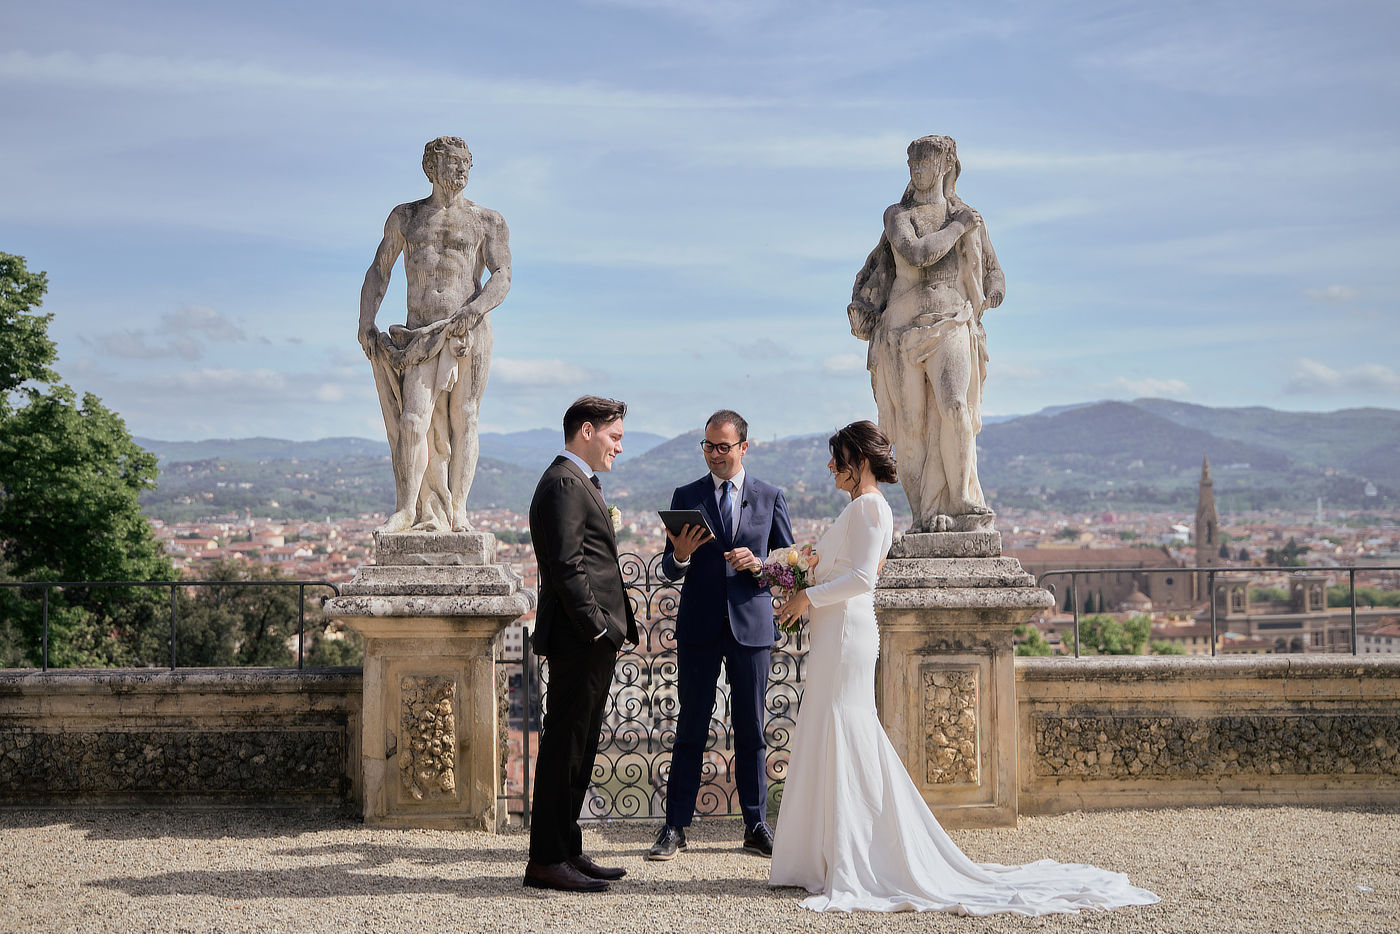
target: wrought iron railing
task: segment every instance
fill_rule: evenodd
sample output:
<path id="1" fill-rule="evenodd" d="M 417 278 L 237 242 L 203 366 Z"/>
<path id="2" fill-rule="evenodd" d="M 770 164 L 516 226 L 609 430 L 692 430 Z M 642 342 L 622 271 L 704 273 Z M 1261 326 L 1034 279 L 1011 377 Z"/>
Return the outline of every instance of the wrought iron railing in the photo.
<path id="1" fill-rule="evenodd" d="M 0 582 L 0 586 L 9 589 L 42 589 L 42 631 L 41 668 L 45 671 L 49 670 L 50 633 L 49 629 L 50 595 L 55 588 L 110 588 L 117 587 L 160 588 L 169 589 L 169 632 L 170 670 L 178 668 L 178 595 L 180 590 L 204 586 L 215 587 L 259 587 L 263 588 L 294 587 L 298 589 L 297 642 L 297 669 L 303 668 L 305 652 L 305 626 L 306 618 L 305 595 L 307 587 L 327 588 L 335 595 L 339 595 L 338 585 L 322 580 L 218 581 L 196 580 L 178 580 L 174 581 L 78 581 Z"/>
<path id="2" fill-rule="evenodd" d="M 1081 657 L 1080 634 L 1080 602 L 1078 596 L 1078 579 L 1087 575 L 1110 574 L 1149 575 L 1155 574 L 1202 575 L 1206 577 L 1205 593 L 1209 602 L 1210 636 L 1210 655 L 1216 655 L 1219 638 L 1218 612 L 1220 603 L 1215 586 L 1217 577 L 1226 576 L 1238 577 L 1256 575 L 1262 572 L 1304 572 L 1332 574 L 1347 573 L 1348 579 L 1350 613 L 1349 618 L 1351 654 L 1359 654 L 1357 623 L 1357 573 L 1400 571 L 1400 565 L 1339 566 L 1260 566 L 1238 567 L 1129 567 L 1062 569 L 1047 570 L 1037 576 L 1037 585 L 1044 586 L 1045 579 L 1057 576 L 1070 578 L 1070 600 L 1073 616 L 1074 658 Z M 1051 584 L 1047 589 L 1055 593 L 1055 587 Z M 1327 609 L 1324 595 L 1323 611 Z"/>
<path id="3" fill-rule="evenodd" d="M 638 624 L 640 644 L 626 647 L 616 660 L 612 693 L 606 713 L 585 812 L 592 817 L 614 819 L 658 819 L 666 813 L 666 790 L 678 712 L 675 625 L 681 587 L 660 574 L 661 554 L 647 558 L 626 552 L 619 561 Z M 765 702 L 769 815 L 776 812 L 785 779 L 792 733 L 801 697 L 807 650 L 805 634 L 782 633 L 774 647 Z M 513 726 L 520 726 L 519 780 L 508 783 L 504 799 L 511 814 L 519 814 L 527 827 L 529 819 L 531 752 L 541 710 L 548 702 L 548 666 L 531 654 L 527 638 L 522 657 L 502 660 L 521 674 L 511 704 Z M 734 741 L 726 679 L 720 679 L 709 729 L 695 813 L 710 816 L 739 814 L 734 772 Z"/>

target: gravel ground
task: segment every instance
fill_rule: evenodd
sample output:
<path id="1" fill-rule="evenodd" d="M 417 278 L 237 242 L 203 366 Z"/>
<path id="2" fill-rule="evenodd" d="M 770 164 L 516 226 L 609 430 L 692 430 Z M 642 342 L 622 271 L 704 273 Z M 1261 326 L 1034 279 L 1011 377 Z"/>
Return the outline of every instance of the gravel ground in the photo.
<path id="1" fill-rule="evenodd" d="M 629 876 L 604 895 L 567 895 L 521 888 L 526 835 L 371 829 L 337 814 L 300 811 L 205 810 L 171 812 L 69 809 L 0 811 L 0 931 L 76 931 L 557 932 L 644 932 L 899 931 L 1294 932 L 1400 931 L 1400 810 L 1273 807 L 1100 812 L 1022 819 L 1017 830 L 957 831 L 952 837 L 976 860 L 1012 863 L 1051 857 L 1117 869 L 1163 898 L 1156 906 L 1030 919 L 1013 916 L 971 918 L 942 915 L 815 914 L 798 908 L 799 891 L 767 887 L 767 862 L 740 850 L 741 827 L 733 820 L 709 820 L 692 827 L 689 850 L 668 864 L 643 860 L 656 829 L 650 823 L 624 822 L 588 826 L 584 845 L 601 861 L 627 867 Z"/>

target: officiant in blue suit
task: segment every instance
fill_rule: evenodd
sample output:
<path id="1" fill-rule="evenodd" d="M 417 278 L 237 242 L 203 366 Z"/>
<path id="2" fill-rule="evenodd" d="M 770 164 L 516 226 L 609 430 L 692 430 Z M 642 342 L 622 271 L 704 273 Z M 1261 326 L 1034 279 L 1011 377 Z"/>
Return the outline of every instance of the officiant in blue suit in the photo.
<path id="1" fill-rule="evenodd" d="M 661 568 L 668 580 L 683 580 L 676 627 L 679 713 L 668 781 L 666 821 L 647 857 L 665 861 L 686 847 L 685 831 L 694 815 L 721 662 L 727 671 L 734 742 L 734 770 L 745 828 L 744 849 L 766 857 L 772 855 L 772 835 L 766 823 L 766 774 L 765 699 L 772 648 L 776 635 L 770 594 L 753 574 L 770 550 L 794 543 L 783 491 L 746 474 L 742 461 L 748 449 L 747 423 L 737 412 L 721 409 L 708 418 L 701 446 L 710 473 L 674 491 L 670 509 L 700 509 L 712 530 L 690 526 L 668 537 Z"/>

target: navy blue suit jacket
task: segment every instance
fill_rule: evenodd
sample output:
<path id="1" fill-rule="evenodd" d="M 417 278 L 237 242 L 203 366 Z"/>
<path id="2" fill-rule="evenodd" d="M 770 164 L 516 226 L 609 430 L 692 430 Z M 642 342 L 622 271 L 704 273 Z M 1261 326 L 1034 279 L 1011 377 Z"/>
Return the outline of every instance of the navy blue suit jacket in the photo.
<path id="1" fill-rule="evenodd" d="M 677 622 L 677 642 L 712 643 L 720 639 L 726 613 L 732 633 L 739 644 L 754 647 L 772 645 L 776 638 L 771 595 L 767 589 L 759 586 L 751 571 L 735 572 L 723 558 L 724 545 L 718 537 L 697 548 L 686 568 L 677 567 L 673 554 L 674 548 L 668 539 L 660 568 L 669 580 L 683 579 Z M 756 479 L 745 470 L 744 488 L 734 504 L 739 513 L 738 531 L 731 546 L 748 548 L 761 560 L 773 549 L 793 544 L 794 540 L 782 490 Z M 708 474 L 674 491 L 670 509 L 701 509 L 716 534 L 722 532 L 712 477 Z"/>

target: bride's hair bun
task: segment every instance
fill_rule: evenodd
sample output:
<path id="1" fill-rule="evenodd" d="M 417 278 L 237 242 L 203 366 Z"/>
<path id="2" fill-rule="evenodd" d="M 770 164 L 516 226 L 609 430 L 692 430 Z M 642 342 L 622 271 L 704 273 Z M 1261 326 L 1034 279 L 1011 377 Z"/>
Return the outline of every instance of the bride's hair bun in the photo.
<path id="1" fill-rule="evenodd" d="M 829 447 L 838 472 L 854 471 L 862 461 L 867 462 L 874 478 L 881 483 L 895 483 L 898 478 L 895 459 L 892 453 L 890 441 L 877 425 L 867 420 L 861 420 L 850 424 L 840 429 L 829 438 Z"/>

